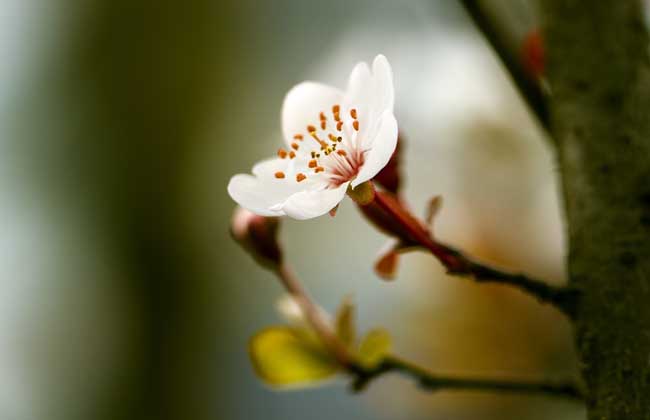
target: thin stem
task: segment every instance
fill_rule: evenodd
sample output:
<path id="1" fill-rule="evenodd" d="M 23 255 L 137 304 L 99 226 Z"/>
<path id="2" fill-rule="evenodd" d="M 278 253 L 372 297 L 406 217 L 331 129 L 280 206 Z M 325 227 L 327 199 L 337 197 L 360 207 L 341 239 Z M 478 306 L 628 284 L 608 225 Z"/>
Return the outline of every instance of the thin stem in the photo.
<path id="1" fill-rule="evenodd" d="M 328 321 L 323 318 L 322 313 L 303 287 L 291 268 L 285 262 L 278 267 L 276 272 L 282 284 L 299 306 L 306 319 L 318 336 L 323 344 L 342 366 L 348 367 L 353 365 L 353 358 L 350 354 L 347 348 L 340 340 L 336 334 L 332 329 Z"/>
<path id="2" fill-rule="evenodd" d="M 409 240 L 429 250 L 446 268 L 449 274 L 473 278 L 476 282 L 491 282 L 511 285 L 534 297 L 540 302 L 551 304 L 571 319 L 575 317 L 576 304 L 578 297 L 577 290 L 561 287 L 551 286 L 540 280 L 535 279 L 520 273 L 513 273 L 498 269 L 479 262 L 450 246 L 435 240 L 430 234 L 428 230 L 397 201 L 389 199 L 384 193 L 376 192 L 373 202 L 386 213 L 408 233 Z"/>
<path id="3" fill-rule="evenodd" d="M 419 386 L 424 389 L 433 392 L 444 390 L 470 390 L 544 394 L 583 401 L 585 397 L 583 391 L 572 382 L 540 382 L 505 380 L 477 378 L 468 378 L 450 377 L 431 374 L 419 366 L 395 357 L 388 357 L 374 369 L 365 371 L 363 375 L 359 375 L 353 385 L 355 390 L 360 391 L 376 378 L 384 374 L 392 372 L 398 372 L 415 379 Z"/>
<path id="4" fill-rule="evenodd" d="M 375 368 L 366 368 L 358 363 L 345 345 L 332 329 L 330 324 L 324 319 L 318 307 L 309 296 L 299 280 L 289 266 L 284 263 L 275 271 L 286 290 L 300 306 L 308 322 L 317 334 L 328 351 L 353 378 L 353 390 L 360 391 L 373 380 L 386 373 L 393 372 L 398 372 L 416 379 L 422 388 L 432 392 L 444 389 L 469 389 L 491 391 L 542 393 L 550 395 L 580 399 L 584 398 L 580 390 L 573 384 L 555 384 L 543 382 L 520 382 L 485 379 L 461 378 L 446 377 L 434 375 L 416 365 L 393 356 L 387 356 Z"/>

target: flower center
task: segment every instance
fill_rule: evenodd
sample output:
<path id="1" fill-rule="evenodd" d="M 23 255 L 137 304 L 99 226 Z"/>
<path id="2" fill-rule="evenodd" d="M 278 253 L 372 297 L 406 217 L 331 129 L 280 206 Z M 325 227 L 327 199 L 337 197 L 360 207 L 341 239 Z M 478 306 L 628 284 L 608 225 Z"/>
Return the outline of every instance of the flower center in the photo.
<path id="1" fill-rule="evenodd" d="M 294 159 L 299 152 L 308 162 L 303 172 L 298 172 L 295 177 L 295 182 L 301 182 L 308 178 L 310 170 L 314 174 L 322 173 L 327 177 L 329 186 L 335 187 L 355 177 L 364 162 L 364 154 L 359 145 L 358 137 L 360 126 L 357 109 L 352 107 L 347 114 L 342 114 L 340 105 L 333 105 L 331 109 L 331 123 L 323 110 L 319 114 L 319 123 L 315 125 L 306 125 L 306 133 L 298 133 L 293 136 L 293 140 L 290 146 L 292 150 L 278 149 L 278 156 L 282 159 Z M 276 172 L 275 177 L 279 179 L 285 179 L 285 172 Z"/>

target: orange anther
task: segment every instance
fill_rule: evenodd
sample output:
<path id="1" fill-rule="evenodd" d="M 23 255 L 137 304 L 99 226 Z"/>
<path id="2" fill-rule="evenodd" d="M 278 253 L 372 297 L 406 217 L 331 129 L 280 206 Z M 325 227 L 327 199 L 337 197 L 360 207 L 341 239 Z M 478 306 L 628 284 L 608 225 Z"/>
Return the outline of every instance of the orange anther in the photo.
<path id="1" fill-rule="evenodd" d="M 338 131 L 341 131 L 343 123 L 343 121 L 338 121 L 337 126 L 338 127 L 336 127 Z"/>
<path id="2" fill-rule="evenodd" d="M 315 173 L 323 172 L 325 169 L 322 167 L 320 166 L 315 169 Z"/>
<path id="3" fill-rule="evenodd" d="M 326 120 L 325 114 L 322 112 L 320 112 L 319 117 L 320 120 L 322 121 Z"/>
<path id="4" fill-rule="evenodd" d="M 295 139 L 301 141 L 303 140 L 303 135 L 301 134 L 297 134 L 292 137 Z"/>
<path id="5" fill-rule="evenodd" d="M 294 151 L 290 151 L 289 154 L 290 159 L 296 158 L 295 157 L 296 155 Z"/>
<path id="6" fill-rule="evenodd" d="M 287 155 L 287 151 L 281 148 L 281 149 L 278 150 L 277 155 L 281 158 L 283 159 L 286 158 Z"/>
<path id="7" fill-rule="evenodd" d="M 311 125 L 308 125 L 307 127 L 307 131 L 311 134 L 313 135 L 316 131 L 316 130 L 315 126 Z"/>
<path id="8" fill-rule="evenodd" d="M 356 119 L 353 123 L 353 127 L 357 132 L 359 129 L 359 121 L 357 120 Z"/>
<path id="9" fill-rule="evenodd" d="M 295 143 L 291 143 L 291 147 L 295 150 L 298 150 L 299 149 L 299 145 L 298 144 L 294 142 Z"/>
<path id="10" fill-rule="evenodd" d="M 348 154 L 344 151 L 346 150 L 340 150 L 342 149 L 338 150 L 337 149 L 337 154 L 342 156 L 346 156 Z"/>
<path id="11" fill-rule="evenodd" d="M 354 119 L 358 118 L 357 117 L 357 110 L 355 109 L 351 109 L 350 112 L 351 117 Z"/>
<path id="12" fill-rule="evenodd" d="M 298 173 L 296 176 L 296 181 L 299 182 L 300 182 L 307 178 L 306 177 L 303 173 Z"/>
<path id="13" fill-rule="evenodd" d="M 315 168 L 317 165 L 317 161 L 314 159 L 308 162 L 310 163 L 308 164 L 309 168 Z"/>
<path id="14" fill-rule="evenodd" d="M 326 129 L 326 121 L 324 120 L 322 120 L 320 124 L 321 129 L 324 130 Z"/>
<path id="15" fill-rule="evenodd" d="M 285 173 L 280 171 L 275 173 L 275 178 L 281 179 L 285 178 Z"/>

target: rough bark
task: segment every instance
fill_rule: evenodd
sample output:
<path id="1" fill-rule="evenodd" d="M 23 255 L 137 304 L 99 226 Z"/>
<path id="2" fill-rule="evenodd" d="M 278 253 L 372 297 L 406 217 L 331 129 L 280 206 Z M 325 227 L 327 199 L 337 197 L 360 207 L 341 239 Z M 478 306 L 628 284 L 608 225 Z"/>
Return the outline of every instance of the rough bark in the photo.
<path id="1" fill-rule="evenodd" d="M 540 3 L 544 9 L 544 33 L 548 56 L 548 76 L 551 88 L 551 131 L 556 141 L 565 202 L 569 244 L 568 262 L 570 283 L 583 292 L 577 309 L 576 340 L 584 377 L 590 392 L 589 419 L 650 419 L 650 65 L 648 59 L 648 39 L 640 2 L 631 0 L 589 2 L 573 0 L 549 0 Z"/>

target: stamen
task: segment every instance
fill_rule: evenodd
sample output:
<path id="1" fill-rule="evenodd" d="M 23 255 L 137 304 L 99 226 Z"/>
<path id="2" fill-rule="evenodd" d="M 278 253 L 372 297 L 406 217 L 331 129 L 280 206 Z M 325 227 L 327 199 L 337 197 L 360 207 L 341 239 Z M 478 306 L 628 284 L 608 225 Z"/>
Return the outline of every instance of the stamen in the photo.
<path id="1" fill-rule="evenodd" d="M 299 149 L 299 145 L 297 143 L 293 142 L 291 145 L 291 146 L 294 150 L 298 150 Z"/>
<path id="2" fill-rule="evenodd" d="M 281 179 L 285 178 L 285 173 L 280 171 L 275 173 L 275 178 Z"/>
<path id="3" fill-rule="evenodd" d="M 299 182 L 300 182 L 306 179 L 306 175 L 305 175 L 302 173 L 298 173 L 296 176 L 296 181 Z"/>
<path id="4" fill-rule="evenodd" d="M 348 154 L 344 151 L 346 150 L 339 149 L 341 150 L 337 150 L 337 154 L 342 156 L 346 156 Z"/>
<path id="5" fill-rule="evenodd" d="M 359 121 L 357 120 L 356 119 L 353 123 L 353 128 L 357 131 L 359 131 Z"/>
<path id="6" fill-rule="evenodd" d="M 318 166 L 315 170 L 315 173 L 323 172 L 325 170 L 324 167 L 319 166 L 319 168 Z"/>
<path id="7" fill-rule="evenodd" d="M 353 109 L 350 110 L 350 114 L 353 119 L 357 119 L 357 110 L 353 108 Z"/>
<path id="8" fill-rule="evenodd" d="M 302 134 L 297 134 L 293 136 L 294 139 L 300 141 L 302 141 L 304 137 L 303 136 Z"/>
<path id="9" fill-rule="evenodd" d="M 341 131 L 343 123 L 344 122 L 339 120 L 337 123 L 336 129 L 339 131 Z"/>
<path id="10" fill-rule="evenodd" d="M 340 121 L 340 107 L 339 105 L 335 105 L 332 107 L 332 111 L 335 121 Z"/>
<path id="11" fill-rule="evenodd" d="M 322 121 L 326 120 L 325 114 L 322 112 L 320 112 L 319 117 L 320 121 Z"/>
<path id="12" fill-rule="evenodd" d="M 287 151 L 281 148 L 280 148 L 277 153 L 280 158 L 283 159 L 287 157 Z"/>
<path id="13" fill-rule="evenodd" d="M 290 159 L 296 158 L 295 157 L 296 155 L 294 151 L 290 151 L 289 154 Z"/>
<path id="14" fill-rule="evenodd" d="M 314 159 L 310 161 L 308 165 L 310 167 L 308 168 L 313 168 L 317 167 L 317 161 Z"/>
<path id="15" fill-rule="evenodd" d="M 311 151 L 311 155 L 312 159 L 316 157 L 316 153 L 315 151 Z"/>
<path id="16" fill-rule="evenodd" d="M 329 135 L 328 133 L 328 139 L 329 137 L 330 141 L 335 142 L 337 141 L 337 137 L 330 133 Z"/>
<path id="17" fill-rule="evenodd" d="M 322 120 L 320 124 L 322 130 L 325 130 L 326 128 L 326 120 Z"/>
<path id="18" fill-rule="evenodd" d="M 309 125 L 308 124 L 307 129 L 309 133 L 321 146 L 321 150 L 323 150 L 325 146 L 326 148 L 327 143 L 320 139 L 316 133 L 316 129 L 313 125 Z"/>

